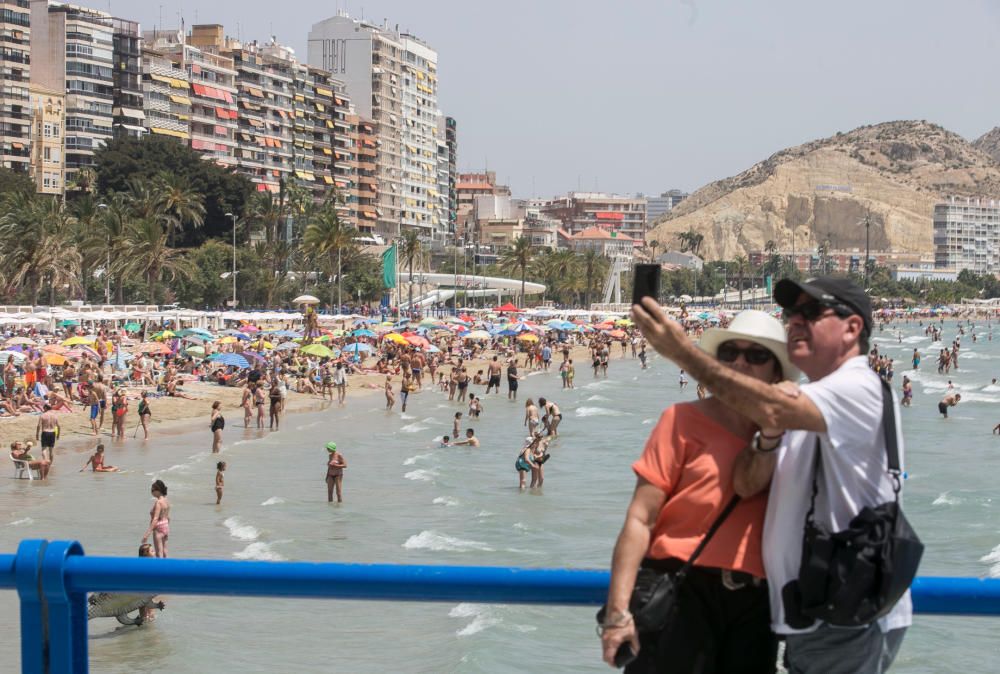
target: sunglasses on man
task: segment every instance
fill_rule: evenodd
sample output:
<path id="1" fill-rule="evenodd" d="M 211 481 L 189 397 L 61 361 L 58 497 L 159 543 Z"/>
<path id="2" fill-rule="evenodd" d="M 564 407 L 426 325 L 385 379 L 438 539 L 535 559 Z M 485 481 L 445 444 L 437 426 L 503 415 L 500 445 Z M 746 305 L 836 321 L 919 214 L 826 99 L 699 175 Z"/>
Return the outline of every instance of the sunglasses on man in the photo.
<path id="1" fill-rule="evenodd" d="M 724 342 L 717 347 L 716 357 L 719 361 L 728 363 L 735 362 L 741 354 L 747 363 L 753 365 L 762 365 L 768 363 L 774 358 L 774 354 L 766 348 L 756 345 L 745 348 L 741 348 L 737 346 L 732 342 Z"/>
<path id="2" fill-rule="evenodd" d="M 795 316 L 801 316 L 806 322 L 815 322 L 826 314 L 826 310 L 833 310 L 838 317 L 844 318 L 857 314 L 854 310 L 844 304 L 813 301 L 790 307 L 783 308 L 782 316 L 782 320 L 787 323 Z"/>

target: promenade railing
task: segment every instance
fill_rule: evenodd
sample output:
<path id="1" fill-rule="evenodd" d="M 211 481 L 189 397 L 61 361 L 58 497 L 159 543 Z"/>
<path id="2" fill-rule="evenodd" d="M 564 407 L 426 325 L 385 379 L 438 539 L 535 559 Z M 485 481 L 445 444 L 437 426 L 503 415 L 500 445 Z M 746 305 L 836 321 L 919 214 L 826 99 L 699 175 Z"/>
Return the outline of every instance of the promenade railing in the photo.
<path id="1" fill-rule="evenodd" d="M 133 594 L 184 594 L 317 598 L 366 600 L 598 606 L 605 601 L 610 572 L 600 570 L 538 569 L 510 567 L 443 566 L 130 558 L 85 556 L 81 545 L 74 541 L 24 540 L 15 555 L 0 555 L 0 589 L 16 589 L 20 601 L 21 663 L 23 673 L 78 674 L 88 672 L 87 637 L 87 592 L 117 592 Z M 973 616 L 1000 615 L 1000 580 L 963 577 L 918 577 L 912 591 L 916 612 L 924 614 Z"/>

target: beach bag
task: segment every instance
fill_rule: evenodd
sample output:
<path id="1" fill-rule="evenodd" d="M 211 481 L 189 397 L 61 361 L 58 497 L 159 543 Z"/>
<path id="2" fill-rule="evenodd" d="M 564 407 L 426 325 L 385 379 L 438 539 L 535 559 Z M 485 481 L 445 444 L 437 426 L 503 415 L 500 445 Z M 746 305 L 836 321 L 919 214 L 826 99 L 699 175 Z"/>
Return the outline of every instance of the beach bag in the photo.
<path id="1" fill-rule="evenodd" d="M 782 592 L 787 624 L 794 629 L 805 629 L 818 620 L 840 627 L 860 627 L 877 620 L 888 614 L 910 586 L 916 574 L 924 547 L 900 508 L 901 475 L 892 394 L 888 384 L 883 379 L 883 421 L 889 475 L 893 479 L 894 500 L 861 510 L 850 522 L 847 529 L 837 532 L 829 532 L 815 521 L 814 514 L 818 486 L 817 477 L 820 443 L 816 440 L 813 470 L 811 506 L 805 518 L 801 563 L 798 578 L 785 585 Z"/>
<path id="2" fill-rule="evenodd" d="M 669 628 L 677 612 L 677 600 L 679 589 L 694 563 L 740 500 L 739 495 L 734 495 L 712 524 L 703 538 L 688 560 L 675 572 L 662 572 L 652 568 L 640 567 L 629 603 L 629 610 L 633 618 L 638 633 L 657 633 Z M 615 660 L 624 666 L 630 660 L 622 652 L 629 646 L 629 642 L 624 642 L 620 648 Z M 598 626 L 603 625 L 607 610 L 606 604 L 595 614 Z"/>

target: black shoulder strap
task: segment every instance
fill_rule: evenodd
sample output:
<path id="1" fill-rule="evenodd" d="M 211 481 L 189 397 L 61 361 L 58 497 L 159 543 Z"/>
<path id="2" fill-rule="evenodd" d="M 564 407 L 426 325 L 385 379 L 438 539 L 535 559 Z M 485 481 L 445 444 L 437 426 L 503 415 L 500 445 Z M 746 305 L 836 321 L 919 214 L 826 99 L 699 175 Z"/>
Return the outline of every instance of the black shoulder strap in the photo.
<path id="1" fill-rule="evenodd" d="M 684 577 L 693 565 L 695 561 L 700 555 L 726 519 L 735 508 L 741 499 L 738 495 L 734 494 L 723 510 L 717 517 L 699 544 L 690 557 L 678 571 L 675 577 L 680 578 Z"/>
<path id="2" fill-rule="evenodd" d="M 888 472 L 892 478 L 894 491 L 897 500 L 901 489 L 900 480 L 900 465 L 892 390 L 886 380 L 879 378 L 882 390 L 882 419 L 886 450 Z M 818 491 L 818 482 L 817 478 L 821 446 L 819 435 L 817 433 L 814 454 L 812 477 L 812 490 L 810 506 L 806 516 L 806 523 L 812 523 L 815 509 L 815 502 Z"/>

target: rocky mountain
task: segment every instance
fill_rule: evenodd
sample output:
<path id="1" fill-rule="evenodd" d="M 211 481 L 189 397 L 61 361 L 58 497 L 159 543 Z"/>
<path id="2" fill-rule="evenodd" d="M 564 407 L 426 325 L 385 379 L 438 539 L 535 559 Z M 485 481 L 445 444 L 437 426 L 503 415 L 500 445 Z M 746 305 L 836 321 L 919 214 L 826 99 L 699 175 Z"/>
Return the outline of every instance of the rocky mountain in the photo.
<path id="1" fill-rule="evenodd" d="M 1000 162 L 1000 127 L 996 127 L 972 142 L 973 147 L 983 152 L 991 157 L 995 162 Z"/>
<path id="2" fill-rule="evenodd" d="M 782 251 L 794 249 L 806 251 L 829 239 L 834 249 L 865 248 L 865 216 L 871 217 L 871 250 L 932 253 L 932 218 L 934 205 L 948 195 L 1000 198 L 1000 167 L 988 151 L 1000 149 L 1000 132 L 996 129 L 972 144 L 953 132 L 925 121 L 897 121 L 868 126 L 780 151 L 738 175 L 703 186 L 661 219 L 646 236 L 664 246 L 677 246 L 677 234 L 692 230 L 705 236 L 700 252 L 706 259 L 727 259 L 763 248 L 772 239 Z"/>

